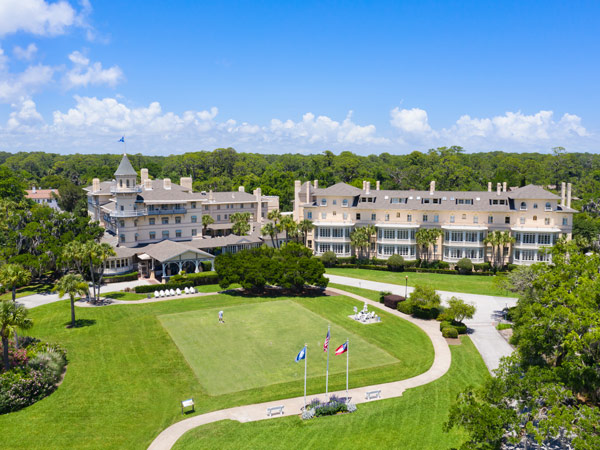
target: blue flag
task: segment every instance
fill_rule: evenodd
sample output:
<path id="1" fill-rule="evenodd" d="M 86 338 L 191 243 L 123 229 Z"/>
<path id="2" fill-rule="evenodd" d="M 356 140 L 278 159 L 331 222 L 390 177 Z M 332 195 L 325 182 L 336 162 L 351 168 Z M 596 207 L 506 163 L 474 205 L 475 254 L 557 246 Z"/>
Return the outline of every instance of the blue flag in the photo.
<path id="1" fill-rule="evenodd" d="M 125 142 L 124 137 L 125 136 L 121 137 L 119 141 L 117 142 L 123 142 L 124 143 Z"/>
<path id="2" fill-rule="evenodd" d="M 303 347 L 296 357 L 295 360 L 295 362 L 299 362 L 300 360 L 305 359 L 306 355 L 306 347 Z"/>

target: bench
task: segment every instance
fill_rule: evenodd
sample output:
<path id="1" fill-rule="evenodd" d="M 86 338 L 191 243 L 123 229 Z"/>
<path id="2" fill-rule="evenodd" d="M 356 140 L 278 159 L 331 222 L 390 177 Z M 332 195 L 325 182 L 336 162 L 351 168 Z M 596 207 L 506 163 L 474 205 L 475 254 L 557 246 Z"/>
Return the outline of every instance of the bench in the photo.
<path id="1" fill-rule="evenodd" d="M 191 412 L 194 412 L 195 410 L 194 406 L 194 402 L 193 398 L 189 398 L 191 399 L 188 399 L 181 401 L 181 406 L 182 414 L 184 414 L 184 408 L 191 407 Z"/>
<path id="2" fill-rule="evenodd" d="M 267 416 L 270 417 L 274 414 L 279 414 L 283 415 L 284 413 L 284 405 L 279 405 L 281 406 L 268 407 L 267 410 Z"/>
<path id="3" fill-rule="evenodd" d="M 370 391 L 366 392 L 365 400 L 380 399 L 381 397 L 381 390 L 372 390 L 374 391 Z"/>

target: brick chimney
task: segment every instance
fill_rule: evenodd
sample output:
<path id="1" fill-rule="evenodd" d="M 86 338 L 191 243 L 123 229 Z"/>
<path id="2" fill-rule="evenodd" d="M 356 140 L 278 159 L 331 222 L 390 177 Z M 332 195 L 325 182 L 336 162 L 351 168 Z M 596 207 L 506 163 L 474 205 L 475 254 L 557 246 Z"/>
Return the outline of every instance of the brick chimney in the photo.
<path id="1" fill-rule="evenodd" d="M 238 188 L 238 192 L 245 192 L 245 187 L 243 186 L 239 186 Z"/>
<path id="2" fill-rule="evenodd" d="M 370 181 L 366 181 L 365 190 L 365 192 L 367 195 L 370 194 Z"/>
<path id="3" fill-rule="evenodd" d="M 100 189 L 100 182 L 99 178 L 94 178 L 93 180 L 92 191 L 95 192 L 99 191 Z"/>
<path id="4" fill-rule="evenodd" d="M 193 181 L 191 177 L 181 177 L 180 180 L 180 186 L 192 192 L 193 188 Z"/>
<path id="5" fill-rule="evenodd" d="M 379 191 L 380 189 L 380 182 L 378 179 L 376 182 L 376 190 Z"/>
<path id="6" fill-rule="evenodd" d="M 307 181 L 306 184 L 306 203 L 310 203 L 310 181 Z"/>
<path id="7" fill-rule="evenodd" d="M 563 207 L 565 206 L 566 202 L 566 184 L 567 183 L 563 182 L 561 184 L 561 201 L 560 205 Z"/>
<path id="8" fill-rule="evenodd" d="M 255 194 L 257 205 L 257 211 L 255 221 L 259 223 L 262 223 L 262 197 L 261 188 L 259 187 L 253 191 L 254 196 Z"/>
<path id="9" fill-rule="evenodd" d="M 314 188 L 317 189 L 318 187 L 318 180 L 314 180 L 313 185 L 314 183 Z"/>
<path id="10" fill-rule="evenodd" d="M 143 186 L 145 181 L 145 180 L 149 178 L 148 169 L 146 168 L 142 168 L 140 172 L 140 181 Z"/>
<path id="11" fill-rule="evenodd" d="M 171 180 L 169 178 L 165 178 L 163 181 L 163 188 L 166 190 L 170 190 L 171 188 Z"/>
<path id="12" fill-rule="evenodd" d="M 488 182 L 488 192 L 492 192 L 492 182 Z"/>
<path id="13" fill-rule="evenodd" d="M 501 183 L 498 182 L 497 185 L 497 195 L 500 195 L 501 193 L 502 186 Z"/>
<path id="14" fill-rule="evenodd" d="M 503 192 L 507 192 L 507 182 L 505 182 L 507 181 L 503 182 Z"/>

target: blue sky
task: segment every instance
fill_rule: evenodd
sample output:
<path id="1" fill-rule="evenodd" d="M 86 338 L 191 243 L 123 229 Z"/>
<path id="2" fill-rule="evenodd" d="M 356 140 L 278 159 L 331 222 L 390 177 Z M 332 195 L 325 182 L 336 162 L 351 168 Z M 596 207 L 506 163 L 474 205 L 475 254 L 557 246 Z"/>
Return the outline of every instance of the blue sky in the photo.
<path id="1" fill-rule="evenodd" d="M 553 146 L 564 146 L 570 151 L 598 151 L 600 127 L 599 96 L 600 2 L 453 2 L 270 2 L 1 0 L 0 17 L 0 151 L 39 150 L 67 153 L 121 152 L 117 139 L 125 134 L 128 152 L 168 154 L 232 146 L 240 151 L 308 153 L 349 150 L 359 153 L 404 153 L 445 145 L 462 145 L 469 152 L 492 150 L 549 152 Z"/>

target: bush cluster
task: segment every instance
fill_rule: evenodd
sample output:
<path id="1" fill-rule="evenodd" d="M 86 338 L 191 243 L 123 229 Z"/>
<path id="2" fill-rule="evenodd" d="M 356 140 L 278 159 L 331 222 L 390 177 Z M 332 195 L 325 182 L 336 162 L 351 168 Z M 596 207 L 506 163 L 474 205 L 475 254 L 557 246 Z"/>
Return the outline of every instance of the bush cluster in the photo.
<path id="1" fill-rule="evenodd" d="M 16 352 L 24 351 L 27 356 L 18 360 L 18 364 L 6 372 L 0 373 L 0 414 L 16 411 L 32 404 L 53 392 L 67 363 L 66 351 L 58 345 L 31 341 L 26 347 Z"/>
<path id="2" fill-rule="evenodd" d="M 467 332 L 467 327 L 464 323 L 460 322 L 452 321 L 442 321 L 440 324 L 440 330 L 443 334 L 444 329 L 449 328 L 454 328 L 457 332 L 459 334 L 466 334 Z"/>
<path id="3" fill-rule="evenodd" d="M 429 320 L 430 319 L 436 319 L 442 310 L 440 297 L 431 286 L 417 285 L 406 301 L 402 302 L 398 304 L 398 310 L 406 314 L 410 314 L 416 317 Z"/>
<path id="4" fill-rule="evenodd" d="M 137 271 L 131 273 L 118 275 L 114 275 L 106 276 L 103 278 L 103 282 L 107 283 L 111 283 L 129 281 L 134 281 L 138 279 L 138 272 Z"/>
<path id="5" fill-rule="evenodd" d="M 171 289 L 184 289 L 187 287 L 191 287 L 212 284 L 218 284 L 218 277 L 215 272 L 202 272 L 198 273 L 181 275 L 176 275 L 171 278 L 168 283 L 157 285 L 144 285 L 135 287 L 135 293 L 150 293 L 156 290 Z"/>
<path id="6" fill-rule="evenodd" d="M 442 336 L 445 338 L 458 338 L 458 332 L 456 328 L 452 327 L 447 327 L 443 329 L 442 330 Z"/>
<path id="7" fill-rule="evenodd" d="M 463 258 L 458 261 L 456 265 L 456 269 L 462 274 L 469 274 L 472 272 L 473 268 L 473 264 L 471 260 L 467 258 Z"/>

